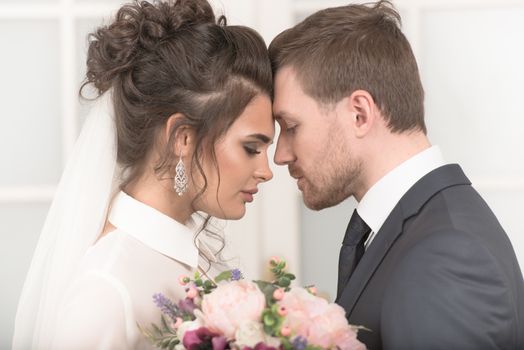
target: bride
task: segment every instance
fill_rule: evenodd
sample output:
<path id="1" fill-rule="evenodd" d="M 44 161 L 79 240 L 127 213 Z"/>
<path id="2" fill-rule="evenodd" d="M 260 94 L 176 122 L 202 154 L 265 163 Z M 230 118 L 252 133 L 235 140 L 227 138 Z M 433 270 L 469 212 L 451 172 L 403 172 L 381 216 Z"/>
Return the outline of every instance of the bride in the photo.
<path id="1" fill-rule="evenodd" d="M 239 219 L 244 215 L 246 202 L 251 202 L 259 184 L 272 178 L 268 163 L 267 150 L 274 136 L 270 96 L 272 82 L 271 69 L 264 42 L 257 33 L 247 27 L 227 26 L 224 16 L 217 20 L 207 0 L 179 0 L 153 3 L 142 1 L 124 5 L 110 24 L 99 28 L 90 36 L 85 86 L 95 86 L 100 96 L 85 124 L 72 157 L 64 172 L 37 246 L 18 307 L 13 344 L 13 349 L 128 349 L 149 347 L 136 325 L 148 326 L 160 318 L 154 303 L 151 295 L 161 292 L 174 299 L 184 298 L 186 291 L 176 282 L 180 274 L 191 274 L 198 268 L 204 273 L 220 264 L 219 253 L 202 239 L 210 229 L 208 224 L 209 216 L 225 219 Z M 198 212 L 207 218 L 200 224 L 192 219 Z"/>

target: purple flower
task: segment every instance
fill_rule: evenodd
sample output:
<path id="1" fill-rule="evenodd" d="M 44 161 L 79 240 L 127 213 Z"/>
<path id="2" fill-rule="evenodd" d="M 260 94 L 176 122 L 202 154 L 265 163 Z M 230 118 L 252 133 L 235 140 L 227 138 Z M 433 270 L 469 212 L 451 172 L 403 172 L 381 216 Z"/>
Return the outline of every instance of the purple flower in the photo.
<path id="1" fill-rule="evenodd" d="M 196 306 L 193 300 L 194 299 L 186 298 L 179 301 L 178 306 L 179 310 L 187 314 L 193 314 L 194 310 L 195 310 Z"/>
<path id="2" fill-rule="evenodd" d="M 307 339 L 301 336 L 298 336 L 294 338 L 292 342 L 293 348 L 297 350 L 303 350 L 306 348 L 307 344 Z"/>
<path id="3" fill-rule="evenodd" d="M 178 308 L 171 300 L 160 293 L 158 293 L 153 295 L 153 298 L 156 305 L 160 308 L 162 312 L 172 319 L 174 321 L 176 321 L 177 315 L 179 311 Z"/>
<path id="4" fill-rule="evenodd" d="M 278 350 L 274 347 L 269 346 L 262 342 L 260 342 L 255 345 L 254 350 Z"/>
<path id="5" fill-rule="evenodd" d="M 234 269 L 232 270 L 231 271 L 231 279 L 232 281 L 236 281 L 242 279 L 243 277 L 241 271 L 238 269 Z"/>
<path id="6" fill-rule="evenodd" d="M 223 336 L 216 336 L 212 338 L 212 349 L 215 350 L 223 350 L 226 348 L 227 342 L 226 338 Z"/>
<path id="7" fill-rule="evenodd" d="M 215 333 L 204 327 L 200 327 L 199 329 L 187 331 L 184 335 L 183 342 L 184 347 L 188 350 L 210 349 L 217 350 L 223 350 L 226 348 L 227 342 L 226 338 Z"/>
<path id="8" fill-rule="evenodd" d="M 254 348 L 253 348 L 246 346 L 243 347 L 242 350 L 277 350 L 277 348 L 269 346 L 266 344 L 262 342 L 260 342 L 256 344 Z M 282 349 L 282 347 L 279 347 L 279 349 Z"/>

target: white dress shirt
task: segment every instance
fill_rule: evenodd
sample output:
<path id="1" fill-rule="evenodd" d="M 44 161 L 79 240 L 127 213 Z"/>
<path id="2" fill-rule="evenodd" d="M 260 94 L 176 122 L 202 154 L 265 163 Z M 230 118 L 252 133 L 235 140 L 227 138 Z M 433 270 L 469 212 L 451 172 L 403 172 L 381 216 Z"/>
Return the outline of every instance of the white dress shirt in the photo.
<path id="1" fill-rule="evenodd" d="M 371 233 L 365 244 L 366 249 L 367 249 L 389 215 L 400 200 L 409 189 L 420 179 L 435 169 L 446 164 L 438 146 L 432 146 L 402 163 L 387 174 L 370 188 L 358 204 L 357 211 L 360 216 L 367 224 L 371 229 Z"/>
<path id="2" fill-rule="evenodd" d="M 195 225 L 193 221 L 185 225 L 134 199 L 121 191 L 114 200 L 108 220 L 117 228 L 98 240 L 85 255 L 82 266 L 73 284 L 68 290 L 63 306 L 60 310 L 57 331 L 53 344 L 53 349 L 146 349 L 153 348 L 141 334 L 138 325 L 147 329 L 153 323 L 159 323 L 161 313 L 154 303 L 152 296 L 156 293 L 162 293 L 175 302 L 185 297 L 184 287 L 179 284 L 178 277 L 182 274 L 192 276 L 199 263 L 199 253 L 194 243 Z"/>

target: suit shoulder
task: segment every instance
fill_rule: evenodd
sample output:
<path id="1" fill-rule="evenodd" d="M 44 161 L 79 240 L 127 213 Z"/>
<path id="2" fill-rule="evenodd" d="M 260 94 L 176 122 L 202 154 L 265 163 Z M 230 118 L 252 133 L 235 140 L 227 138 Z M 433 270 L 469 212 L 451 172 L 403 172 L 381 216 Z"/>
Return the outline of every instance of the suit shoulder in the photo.
<path id="1" fill-rule="evenodd" d="M 453 229 L 438 231 L 425 237 L 405 251 L 404 255 L 393 270 L 390 281 L 385 290 L 382 309 L 381 326 L 386 342 L 403 343 L 402 337 L 420 345 L 438 343 L 442 345 L 449 340 L 449 348 L 468 348 L 468 344 L 477 344 L 479 349 L 488 344 L 497 344 L 502 348 L 513 348 L 508 344 L 513 344 L 519 332 L 519 317 L 516 313 L 522 298 L 515 289 L 507 272 L 492 253 L 472 234 Z M 485 334 L 485 329 L 495 330 L 494 334 Z"/>

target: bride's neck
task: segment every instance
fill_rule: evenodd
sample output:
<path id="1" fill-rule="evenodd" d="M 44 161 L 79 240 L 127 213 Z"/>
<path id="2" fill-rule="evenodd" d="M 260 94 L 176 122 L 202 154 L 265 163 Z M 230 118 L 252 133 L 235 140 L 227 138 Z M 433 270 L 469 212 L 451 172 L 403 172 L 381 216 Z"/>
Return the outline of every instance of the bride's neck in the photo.
<path id="1" fill-rule="evenodd" d="M 159 180 L 152 175 L 147 177 L 143 177 L 127 185 L 124 189 L 126 193 L 135 199 L 155 209 L 181 223 L 185 224 L 193 213 L 190 199 L 186 196 L 178 196 L 174 190 L 170 186 L 171 180 Z"/>

